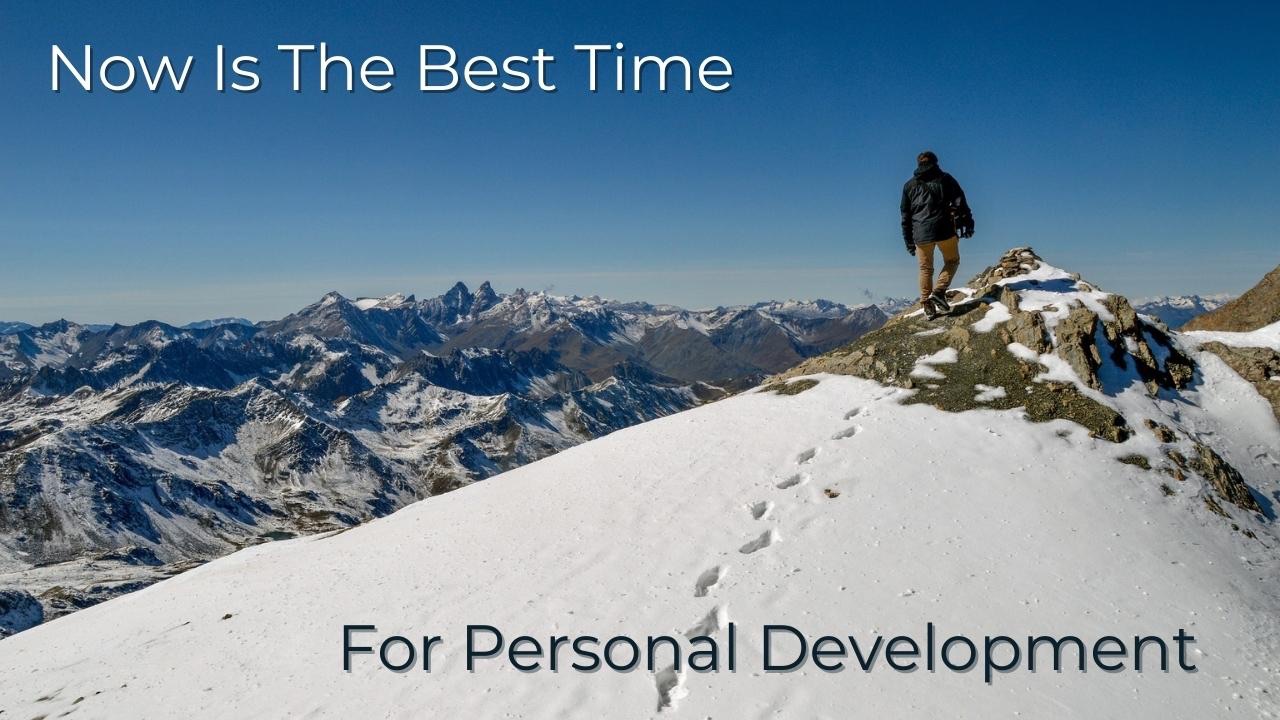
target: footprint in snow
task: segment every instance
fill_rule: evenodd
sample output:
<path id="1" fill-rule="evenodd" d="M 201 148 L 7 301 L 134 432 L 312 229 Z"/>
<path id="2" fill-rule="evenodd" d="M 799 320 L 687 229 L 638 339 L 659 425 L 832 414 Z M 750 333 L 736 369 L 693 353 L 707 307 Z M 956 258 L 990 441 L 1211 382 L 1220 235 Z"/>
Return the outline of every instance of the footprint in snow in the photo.
<path id="1" fill-rule="evenodd" d="M 846 439 L 852 437 L 862 430 L 861 426 L 854 425 L 836 433 L 832 437 L 833 440 L 837 440 Z"/>
<path id="2" fill-rule="evenodd" d="M 796 458 L 796 465 L 803 465 L 812 462 L 819 452 L 819 448 L 810 448 L 798 454 Z"/>
<path id="3" fill-rule="evenodd" d="M 724 577 L 728 570 L 728 566 L 716 566 L 702 572 L 695 583 L 695 597 L 703 597 L 707 596 L 711 589 L 717 586 Z"/>
<path id="4" fill-rule="evenodd" d="M 810 478 L 808 474 L 802 472 L 800 473 L 796 473 L 775 485 L 779 489 L 787 489 L 799 486 L 808 482 Z"/>
<path id="5" fill-rule="evenodd" d="M 776 530 L 771 528 L 739 548 L 739 552 L 743 554 L 751 554 L 768 547 L 781 539 Z"/>
<path id="6" fill-rule="evenodd" d="M 749 507 L 753 519 L 758 520 L 766 519 L 773 509 L 775 504 L 770 501 L 758 501 Z"/>
<path id="7" fill-rule="evenodd" d="M 701 636 L 710 636 L 728 627 L 728 614 L 726 606 L 716 606 L 711 609 L 698 623 L 686 630 L 685 636 L 690 639 Z"/>
<path id="8" fill-rule="evenodd" d="M 675 711 L 679 701 L 690 693 L 685 685 L 686 673 L 676 670 L 673 664 L 654 674 L 654 681 L 658 696 L 657 712 Z M 716 606 L 701 620 L 685 632 L 685 636 L 690 639 L 701 636 L 710 636 L 726 628 L 728 624 L 728 615 L 727 608 L 723 606 Z"/>
<path id="9" fill-rule="evenodd" d="M 679 701 L 688 695 L 688 689 L 684 687 L 685 676 L 684 672 L 678 671 L 672 666 L 668 666 L 655 674 L 654 680 L 658 696 L 657 712 L 662 713 L 675 710 Z"/>
<path id="10" fill-rule="evenodd" d="M 862 414 L 864 409 L 859 407 L 849 410 L 844 416 L 844 420 L 850 420 Z"/>

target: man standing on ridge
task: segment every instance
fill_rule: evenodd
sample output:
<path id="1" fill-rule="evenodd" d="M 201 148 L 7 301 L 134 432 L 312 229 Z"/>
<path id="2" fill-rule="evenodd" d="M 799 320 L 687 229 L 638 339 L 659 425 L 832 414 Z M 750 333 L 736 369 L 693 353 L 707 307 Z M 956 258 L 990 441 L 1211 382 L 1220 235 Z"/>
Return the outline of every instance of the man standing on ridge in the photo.
<path id="1" fill-rule="evenodd" d="M 917 157 L 917 167 L 912 178 L 904 185 L 901 203 L 902 230 L 907 252 L 918 258 L 921 304 L 927 317 L 931 320 L 951 310 L 945 296 L 960 262 L 958 239 L 971 237 L 974 231 L 974 221 L 961 186 L 952 176 L 940 169 L 937 157 L 932 151 L 923 151 Z M 940 249 L 944 264 L 935 284 L 933 278 L 934 248 Z"/>

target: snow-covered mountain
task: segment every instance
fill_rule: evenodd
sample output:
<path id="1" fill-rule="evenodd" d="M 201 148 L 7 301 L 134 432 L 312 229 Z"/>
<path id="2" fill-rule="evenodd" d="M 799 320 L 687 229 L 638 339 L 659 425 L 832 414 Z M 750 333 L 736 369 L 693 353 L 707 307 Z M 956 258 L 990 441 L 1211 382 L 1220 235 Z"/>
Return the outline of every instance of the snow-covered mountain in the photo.
<path id="1" fill-rule="evenodd" d="M 91 605 L 256 542 L 348 527 L 637 423 L 694 407 L 878 327 L 886 318 L 876 307 L 850 308 L 826 301 L 773 303 L 703 311 L 520 291 L 500 296 L 486 283 L 473 293 L 461 284 L 426 301 L 402 295 L 351 301 L 336 292 L 279 321 L 249 325 L 238 321 L 180 328 L 154 322 L 96 330 L 64 320 L 0 336 L 0 588 L 19 590 L 0 599 L 0 609 L 38 605 L 45 620 Z M 27 625 L 0 621 L 0 636 Z M 24 611 L 17 620 L 40 619 Z"/>
<path id="2" fill-rule="evenodd" d="M 0 335 L 15 333 L 32 327 L 30 324 L 22 322 L 0 321 Z"/>
<path id="3" fill-rule="evenodd" d="M 1280 494 L 1280 423 L 1254 382 L 1242 377 L 1206 344 L 1280 352 L 1280 329 L 1186 337 L 1145 322 L 1126 301 L 1016 248 L 953 296 L 955 313 L 932 324 L 915 312 L 770 380 L 759 389 L 617 432 L 350 530 L 254 546 L 148 588 L 0 641 L 0 705 L 17 716 L 283 717 L 514 717 L 867 717 L 1254 718 L 1280 716 L 1280 539 L 1274 521 Z M 679 669 L 668 646 L 633 671 L 576 672 L 569 664 L 587 661 L 563 640 L 633 637 L 668 636 L 685 652 Z M 813 658 L 791 672 L 762 672 L 766 625 L 792 625 L 813 653 L 819 636 L 839 671 L 820 672 Z M 519 634 L 536 638 L 539 656 L 480 658 L 473 673 L 466 668 L 467 625 L 498 627 L 507 650 Z M 1010 669 L 952 672 L 937 661 L 940 645 L 954 634 L 977 639 L 974 654 Z M 898 645 L 915 672 L 893 670 L 881 644 L 868 672 L 855 656 L 897 635 L 916 642 L 917 655 Z M 1051 671 L 1054 650 L 1029 644 L 1033 636 L 1080 638 L 1080 657 L 1068 646 L 1062 671 Z M 715 644 L 718 672 L 694 672 L 688 652 Z M 352 644 L 374 647 L 341 665 L 345 625 L 375 626 L 354 633 Z M 801 653 L 786 631 L 769 643 L 777 663 Z M 383 668 L 377 647 L 394 634 L 383 661 L 403 664 L 408 642 L 419 653 L 402 673 Z M 1124 645 L 1120 672 L 1105 672 L 1094 649 L 1113 651 Z M 1135 648 L 1138 635 L 1162 637 L 1170 670 L 1161 673 L 1159 647 Z M 393 403 L 410 434 L 423 404 Z M 425 671 L 423 642 L 440 635 Z M 731 635 L 735 640 L 736 668 L 725 665 Z M 546 309 L 521 303 L 533 323 Z M 11 600 L 11 616 L 35 610 Z M 1180 629 L 1195 641 L 1175 646 Z"/>
<path id="4" fill-rule="evenodd" d="M 918 299 L 914 298 L 885 297 L 875 303 L 886 315 L 890 317 L 906 310 L 918 308 Z"/>
<path id="5" fill-rule="evenodd" d="M 235 317 L 224 317 L 220 318 L 191 322 L 181 326 L 185 329 L 207 329 L 221 325 L 240 325 L 251 326 L 255 323 L 247 319 Z"/>
<path id="6" fill-rule="evenodd" d="M 1234 295 L 1225 294 L 1166 296 L 1135 301 L 1134 307 L 1138 312 L 1155 317 L 1163 322 L 1171 329 L 1179 329 L 1191 319 L 1212 311 L 1222 306 L 1234 298 Z"/>

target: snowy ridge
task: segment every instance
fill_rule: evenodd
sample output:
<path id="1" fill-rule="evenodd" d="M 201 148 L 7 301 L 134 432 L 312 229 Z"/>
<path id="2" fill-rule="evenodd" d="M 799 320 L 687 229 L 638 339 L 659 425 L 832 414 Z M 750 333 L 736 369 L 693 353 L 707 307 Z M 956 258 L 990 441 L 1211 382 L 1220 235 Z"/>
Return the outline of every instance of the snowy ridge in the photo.
<path id="1" fill-rule="evenodd" d="M 756 707 L 772 707 L 790 716 L 838 715 L 855 704 L 871 714 L 925 718 L 954 713 L 957 702 L 995 715 L 1032 714 L 1050 704 L 1059 717 L 1094 717 L 1102 710 L 1131 717 L 1262 717 L 1275 712 L 1280 606 L 1273 528 L 1246 520 L 1262 541 L 1249 539 L 1201 511 L 1191 497 L 1166 498 L 1139 468 L 1116 462 L 1110 445 L 1065 422 L 1031 426 L 1012 410 L 953 414 L 901 402 L 905 393 L 866 380 L 820 375 L 816 387 L 794 397 L 755 392 L 618 433 L 342 534 L 257 546 L 144 590 L 0 642 L 0 669 L 21 681 L 0 686 L 0 705 L 28 714 L 80 707 L 96 717 L 127 717 L 146 706 L 189 717 L 403 715 L 427 706 L 444 715 L 550 717 L 750 716 Z M 985 686 L 980 674 L 819 673 L 761 674 L 761 625 L 786 622 L 811 635 L 920 634 L 927 620 L 947 634 L 1070 632 L 1080 636 L 1192 633 L 1198 674 L 1011 673 Z M 493 623 L 509 634 L 708 634 L 723 639 L 730 621 L 738 628 L 739 672 L 574 673 L 519 673 L 505 659 L 482 662 L 474 675 L 464 670 L 461 646 L 465 624 Z M 338 667 L 339 631 L 343 623 L 374 623 L 378 634 L 440 634 L 447 640 L 427 673 L 390 673 L 362 655 L 349 675 Z M 1229 402 L 1206 403 L 1205 430 L 1245 433 L 1274 447 L 1280 439 Z M 923 428 L 948 442 L 924 444 L 904 428 Z M 1223 374 L 1203 399 L 1239 384 Z M 680 542 L 670 543 L 669 527 L 681 527 Z"/>

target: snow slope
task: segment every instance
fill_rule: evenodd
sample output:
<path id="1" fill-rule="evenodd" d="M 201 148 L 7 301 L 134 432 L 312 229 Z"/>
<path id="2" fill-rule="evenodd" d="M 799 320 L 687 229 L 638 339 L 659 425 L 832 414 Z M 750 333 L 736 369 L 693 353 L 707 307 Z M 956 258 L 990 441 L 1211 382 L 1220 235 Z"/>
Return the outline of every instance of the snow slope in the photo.
<path id="1" fill-rule="evenodd" d="M 633 718 L 864 717 L 1251 718 L 1280 716 L 1280 557 L 1273 525 L 1237 512 L 1242 533 L 1204 507 L 1195 477 L 1166 497 L 1159 475 L 1116 460 L 1157 443 L 1145 432 L 1122 444 L 1096 439 L 1069 421 L 1029 424 L 1018 410 L 949 413 L 899 401 L 912 392 L 846 376 L 818 376 L 819 385 L 793 396 L 755 391 L 621 431 L 345 532 L 251 547 L 159 584 L 16 635 L 0 644 L 0 706 L 11 716 L 238 718 L 287 717 Z M 761 673 L 760 627 L 784 622 L 816 636 L 922 635 L 929 621 L 943 634 L 1072 634 L 1082 637 L 1193 634 L 1195 673 L 1015 672 L 984 682 L 981 673 L 871 671 Z M 644 635 L 710 631 L 723 639 L 729 621 L 739 629 L 737 673 L 518 672 L 503 660 L 482 661 L 473 674 L 463 667 L 464 626 L 491 623 L 508 635 Z M 1280 431 L 1251 385 L 1205 357 L 1202 382 L 1186 393 L 1186 422 L 1217 445 L 1254 487 L 1274 491 Z M 389 672 L 366 654 L 341 671 L 342 625 L 374 624 L 377 635 L 443 635 L 430 671 Z"/>
<path id="2" fill-rule="evenodd" d="M 1214 341 L 1230 346 L 1239 347 L 1269 347 L 1273 349 L 1280 349 L 1280 321 L 1249 332 L 1211 331 L 1189 331 L 1181 335 L 1197 344 L 1201 344 Z"/>

